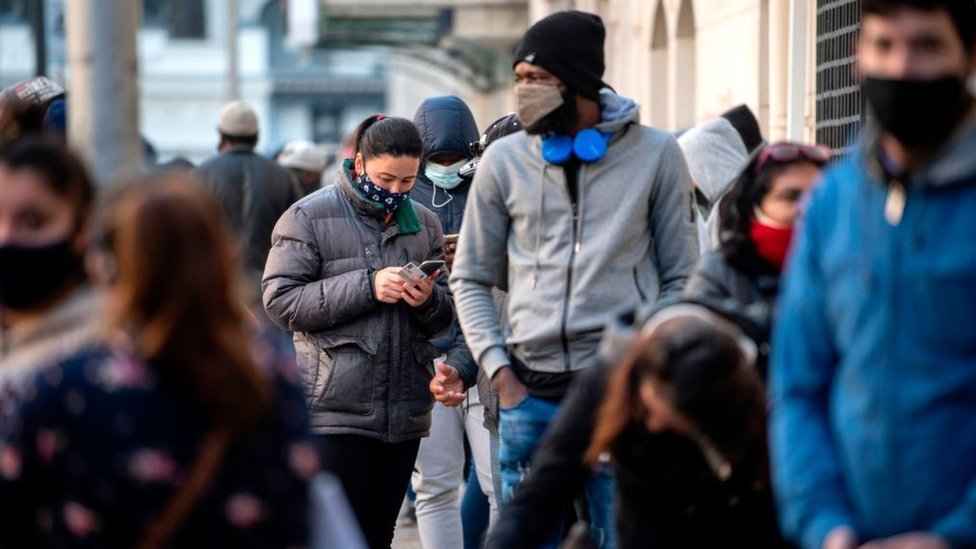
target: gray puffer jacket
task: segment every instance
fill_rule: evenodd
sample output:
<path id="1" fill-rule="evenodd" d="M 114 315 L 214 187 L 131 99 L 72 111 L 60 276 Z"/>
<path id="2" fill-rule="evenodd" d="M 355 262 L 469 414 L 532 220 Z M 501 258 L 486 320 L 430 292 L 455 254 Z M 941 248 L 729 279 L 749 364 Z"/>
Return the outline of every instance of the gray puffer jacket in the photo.
<path id="1" fill-rule="evenodd" d="M 336 184 L 317 191 L 293 205 L 277 223 L 263 281 L 263 301 L 271 320 L 293 332 L 298 360 L 305 379 L 312 431 L 317 434 L 356 434 L 395 443 L 428 435 L 433 399 L 429 389 L 436 352 L 427 339 L 451 326 L 454 316 L 444 277 L 436 284 L 429 302 L 416 310 L 405 303 L 387 304 L 376 301 L 373 292 L 373 273 L 384 268 L 433 259 L 444 259 L 442 231 L 435 214 L 415 203 L 420 232 L 405 234 L 395 219 L 386 225 L 383 211 L 363 200 L 351 185 L 346 168 L 337 175 Z"/>

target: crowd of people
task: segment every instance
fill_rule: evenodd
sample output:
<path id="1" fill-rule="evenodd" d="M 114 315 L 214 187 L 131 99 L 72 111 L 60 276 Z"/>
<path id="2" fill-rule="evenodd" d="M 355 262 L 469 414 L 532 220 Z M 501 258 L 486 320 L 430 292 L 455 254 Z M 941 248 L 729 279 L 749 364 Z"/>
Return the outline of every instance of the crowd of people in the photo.
<path id="1" fill-rule="evenodd" d="M 44 78 L 0 94 L 0 532 L 0 547 L 326 546 L 390 548 L 404 498 L 412 499 L 421 542 L 426 549 L 544 547 L 893 549 L 976 548 L 976 371 L 976 248 L 966 242 L 976 234 L 976 3 L 972 0 L 863 0 L 857 71 L 870 115 L 846 158 L 817 143 L 767 142 L 753 113 L 744 104 L 676 134 L 639 124 L 640 107 L 603 81 L 605 28 L 598 15 L 560 11 L 530 26 L 513 56 L 516 108 L 480 131 L 469 107 L 455 95 L 424 99 L 412 120 L 375 114 L 360 123 L 335 167 L 316 144 L 294 140 L 269 159 L 256 152 L 260 121 L 247 104 L 232 102 L 220 113 L 218 155 L 197 167 L 179 158 L 110 185 L 97 185 L 64 140 L 65 91 Z"/>

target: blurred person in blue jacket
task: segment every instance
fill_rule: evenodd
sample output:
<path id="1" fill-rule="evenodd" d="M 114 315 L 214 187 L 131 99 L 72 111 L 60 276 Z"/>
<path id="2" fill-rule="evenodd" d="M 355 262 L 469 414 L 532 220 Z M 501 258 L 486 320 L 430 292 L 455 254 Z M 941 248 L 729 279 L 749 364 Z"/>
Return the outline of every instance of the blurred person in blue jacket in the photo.
<path id="1" fill-rule="evenodd" d="M 771 377 L 772 400 L 771 441 L 773 474 L 784 532 L 807 548 L 899 548 L 976 547 L 976 365 L 976 245 L 976 108 L 965 83 L 976 74 L 976 4 L 971 0 L 864 0 L 857 69 L 872 116 L 855 153 L 826 173 L 824 182 L 814 191 L 786 274 L 784 295 L 775 335 Z"/>

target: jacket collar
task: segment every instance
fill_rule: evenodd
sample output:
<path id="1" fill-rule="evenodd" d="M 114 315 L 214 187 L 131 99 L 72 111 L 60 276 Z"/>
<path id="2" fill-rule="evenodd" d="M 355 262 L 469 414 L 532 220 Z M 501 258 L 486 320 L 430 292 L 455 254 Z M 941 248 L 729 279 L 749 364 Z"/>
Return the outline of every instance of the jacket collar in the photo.
<path id="1" fill-rule="evenodd" d="M 976 105 L 969 112 L 963 125 L 943 147 L 935 153 L 928 163 L 911 176 L 909 183 L 940 188 L 966 183 L 976 182 L 976 157 L 973 153 L 976 148 Z M 881 162 L 881 143 L 882 130 L 876 122 L 868 122 L 863 133 L 859 153 L 866 168 L 873 177 L 880 181 L 887 181 L 886 172 Z"/>
<path id="2" fill-rule="evenodd" d="M 378 221 L 381 227 L 385 225 L 386 215 L 384 209 L 363 197 L 355 187 L 352 181 L 352 159 L 343 160 L 342 168 L 338 171 L 336 182 L 342 192 L 361 213 Z M 406 201 L 396 210 L 393 219 L 399 226 L 400 234 L 412 234 L 420 232 L 421 228 L 418 216 L 409 196 Z"/>

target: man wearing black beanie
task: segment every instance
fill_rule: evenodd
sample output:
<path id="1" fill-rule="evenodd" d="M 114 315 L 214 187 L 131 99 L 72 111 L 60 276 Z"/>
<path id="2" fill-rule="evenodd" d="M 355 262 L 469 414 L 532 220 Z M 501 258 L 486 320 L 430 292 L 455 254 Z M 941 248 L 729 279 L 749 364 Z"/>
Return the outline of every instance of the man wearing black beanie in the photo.
<path id="1" fill-rule="evenodd" d="M 526 32 L 513 60 L 518 115 L 525 129 L 499 140 L 485 153 L 472 184 L 451 279 L 458 315 L 472 353 L 498 393 L 500 408 L 501 502 L 510 504 L 511 512 L 502 508 L 501 524 L 509 521 L 507 538 L 489 540 L 490 547 L 556 547 L 560 514 L 571 502 L 545 496 L 545 487 L 521 485 L 532 464 L 531 457 L 577 372 L 599 364 L 598 347 L 605 327 L 619 312 L 652 306 L 661 298 L 680 295 L 698 256 L 696 231 L 691 216 L 691 180 L 681 151 L 672 135 L 639 124 L 639 105 L 615 93 L 603 80 L 605 27 L 598 15 L 564 10 L 538 21 Z M 592 538 L 603 548 L 613 548 L 616 539 L 613 523 L 613 482 L 603 469 L 586 480 Z M 503 330 L 495 310 L 491 291 L 499 275 L 507 277 L 509 329 Z"/>

